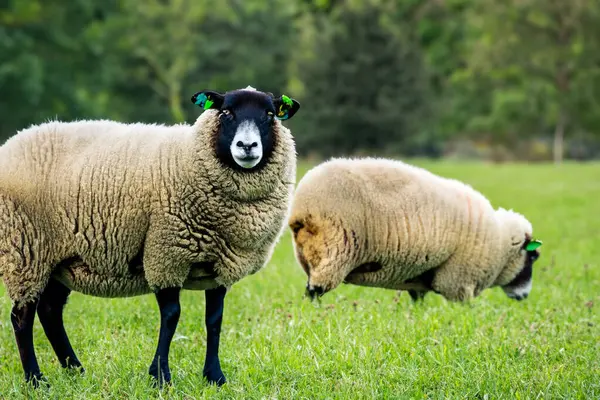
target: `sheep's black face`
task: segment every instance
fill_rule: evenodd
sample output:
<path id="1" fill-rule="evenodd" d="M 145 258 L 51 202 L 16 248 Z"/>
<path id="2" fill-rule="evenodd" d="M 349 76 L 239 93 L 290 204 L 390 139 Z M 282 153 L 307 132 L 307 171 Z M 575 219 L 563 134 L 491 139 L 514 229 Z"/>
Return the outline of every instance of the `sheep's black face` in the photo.
<path id="1" fill-rule="evenodd" d="M 539 258 L 540 253 L 534 245 L 532 250 L 528 250 L 527 247 L 531 245 L 532 242 L 528 239 L 523 246 L 523 250 L 525 251 L 525 258 L 523 267 L 519 273 L 507 284 L 502 287 L 503 291 L 511 298 L 517 300 L 522 300 L 527 298 L 532 288 L 532 281 L 533 263 Z"/>
<path id="2" fill-rule="evenodd" d="M 265 164 L 270 157 L 274 146 L 274 139 L 272 129 L 275 109 L 272 100 L 269 96 L 259 92 L 245 90 L 232 93 L 225 96 L 220 117 L 221 125 L 217 143 L 217 153 L 220 158 L 233 166 L 238 166 L 245 169 L 251 169 Z"/>
<path id="3" fill-rule="evenodd" d="M 265 93 L 249 88 L 229 92 L 224 95 L 214 92 L 205 91 L 196 93 L 191 100 L 205 109 L 219 109 L 220 129 L 216 143 L 216 154 L 225 164 L 237 170 L 252 171 L 259 169 L 268 162 L 275 146 L 277 139 L 274 135 L 273 126 L 275 118 L 288 119 L 294 115 L 300 106 L 298 102 L 285 96 L 275 98 L 270 94 Z"/>

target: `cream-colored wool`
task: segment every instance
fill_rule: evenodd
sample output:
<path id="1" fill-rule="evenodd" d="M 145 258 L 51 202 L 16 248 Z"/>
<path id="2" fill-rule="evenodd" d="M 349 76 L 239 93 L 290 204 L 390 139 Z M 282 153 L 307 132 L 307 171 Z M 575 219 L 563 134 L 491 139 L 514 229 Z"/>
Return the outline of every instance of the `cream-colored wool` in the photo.
<path id="1" fill-rule="evenodd" d="M 71 289 L 93 295 L 109 297 L 131 296 L 173 286 L 204 290 L 221 285 L 230 286 L 244 277 L 258 271 L 271 256 L 275 245 L 283 230 L 295 182 L 296 159 L 294 142 L 289 130 L 276 120 L 274 124 L 275 149 L 268 163 L 259 171 L 237 171 L 223 166 L 214 151 L 219 122 L 216 110 L 209 110 L 202 113 L 193 126 L 187 125 L 164 126 L 141 124 L 125 124 L 108 121 L 51 122 L 28 128 L 8 140 L 0 149 L 0 270 L 10 298 L 19 306 L 39 295 L 52 274 Z M 143 253 L 143 265 L 129 265 Z M 202 269 L 214 261 L 214 272 Z"/>
<path id="2" fill-rule="evenodd" d="M 494 210 L 487 199 L 469 186 L 458 181 L 437 176 L 426 170 L 397 161 L 374 158 L 357 159 L 334 159 L 319 165 L 308 172 L 299 183 L 295 193 L 288 223 L 294 234 L 293 241 L 297 259 L 309 276 L 309 285 L 318 286 L 326 290 L 332 290 L 344 281 L 352 284 L 403 290 L 422 287 L 418 284 L 406 282 L 429 270 L 437 268 L 432 288 L 451 301 L 467 300 L 478 295 L 485 288 L 509 283 L 524 266 L 525 252 L 521 248 L 526 238 L 532 235 L 532 225 L 520 214 L 502 209 Z M 380 263 L 383 267 L 380 271 L 348 274 L 358 267 L 368 263 Z"/>

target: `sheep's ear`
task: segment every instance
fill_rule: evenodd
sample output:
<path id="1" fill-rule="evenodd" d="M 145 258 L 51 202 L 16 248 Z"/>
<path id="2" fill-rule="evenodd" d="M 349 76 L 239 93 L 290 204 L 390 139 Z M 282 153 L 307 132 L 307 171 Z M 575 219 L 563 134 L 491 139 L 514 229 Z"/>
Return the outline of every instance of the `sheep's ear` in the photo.
<path id="1" fill-rule="evenodd" d="M 538 240 L 532 240 L 525 246 L 525 250 L 528 251 L 534 251 L 542 245 L 542 241 Z"/>
<path id="2" fill-rule="evenodd" d="M 282 97 L 272 99 L 275 107 L 276 111 L 275 115 L 277 119 L 282 120 L 286 120 L 292 118 L 295 113 L 297 112 L 300 107 L 300 103 L 294 99 L 289 97 L 285 95 L 280 96 Z"/>
<path id="3" fill-rule="evenodd" d="M 194 94 L 191 98 L 191 102 L 197 105 L 205 110 L 212 109 L 219 109 L 222 107 L 224 100 L 224 96 L 218 92 L 212 91 L 202 91 Z"/>

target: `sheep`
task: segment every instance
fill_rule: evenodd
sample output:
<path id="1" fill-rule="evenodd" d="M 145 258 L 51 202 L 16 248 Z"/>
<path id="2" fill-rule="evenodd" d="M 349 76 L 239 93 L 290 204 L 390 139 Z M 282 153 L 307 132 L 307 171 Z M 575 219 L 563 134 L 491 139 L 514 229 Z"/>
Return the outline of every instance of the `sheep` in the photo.
<path id="1" fill-rule="evenodd" d="M 218 351 L 225 294 L 233 284 L 261 269 L 272 255 L 276 243 L 283 232 L 295 184 L 296 162 L 295 144 L 290 131 L 280 122 L 294 116 L 301 104 L 285 95 L 278 97 L 248 87 L 224 93 L 207 90 L 195 93 L 190 100 L 204 110 L 193 125 L 183 124 L 171 126 L 102 121 L 49 122 L 20 131 L 0 148 L 0 273 L 13 304 L 11 319 L 26 380 L 36 386 L 47 381 L 40 371 L 33 347 L 32 327 L 36 310 L 45 332 L 62 366 L 83 370 L 66 334 L 63 323 L 63 308 L 71 291 L 102 297 L 125 297 L 154 293 L 160 312 L 160 330 L 157 348 L 148 372 L 160 386 L 171 381 L 168 359 L 170 344 L 180 317 L 180 290 L 205 290 L 206 308 L 207 348 L 203 374 L 210 384 L 221 385 L 227 381 L 220 367 Z"/>
<path id="2" fill-rule="evenodd" d="M 540 241 L 532 240 L 532 224 L 519 213 L 501 208 L 495 210 L 483 195 L 462 182 L 438 176 L 424 169 L 394 160 L 367 157 L 363 158 L 335 158 L 318 165 L 306 173 L 297 185 L 288 219 L 296 260 L 308 275 L 307 294 L 311 299 L 318 298 L 343 283 L 408 291 L 415 302 L 431 290 L 454 302 L 465 302 L 477 296 L 486 288 L 500 286 L 510 298 L 521 300 L 526 298 L 531 289 L 533 263 L 539 256 Z"/>

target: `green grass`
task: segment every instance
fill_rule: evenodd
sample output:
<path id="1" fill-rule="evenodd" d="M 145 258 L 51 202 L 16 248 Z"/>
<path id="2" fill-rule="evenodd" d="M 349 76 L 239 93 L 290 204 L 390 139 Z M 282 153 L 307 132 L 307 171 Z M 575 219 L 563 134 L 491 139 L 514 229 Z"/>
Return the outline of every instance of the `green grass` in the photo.
<path id="1" fill-rule="evenodd" d="M 161 392 L 150 387 L 147 371 L 158 336 L 158 311 L 153 296 L 107 300 L 73 294 L 65 312 L 66 326 L 76 351 L 88 372 L 79 378 L 62 371 L 37 319 L 34 334 L 39 363 L 53 387 L 35 392 L 25 387 L 9 317 L 10 303 L 0 284 L 0 399 L 33 397 L 60 399 L 232 398 L 305 399 L 328 398 L 390 398 L 515 399 L 600 398 L 600 164 L 566 164 L 559 168 L 549 165 L 491 165 L 470 163 L 418 162 L 435 172 L 467 182 L 490 198 L 493 205 L 514 209 L 525 214 L 533 224 L 535 236 L 543 240 L 542 256 L 534 268 L 534 287 L 529 299 L 519 303 L 506 297 L 499 288 L 489 289 L 468 305 L 453 304 L 436 295 L 428 295 L 423 305 L 413 306 L 407 293 L 345 285 L 326 295 L 320 307 L 302 298 L 307 279 L 293 257 L 290 235 L 285 234 L 267 268 L 235 285 L 227 298 L 221 346 L 221 363 L 229 382 L 221 390 L 206 385 L 201 376 L 205 350 L 204 295 L 200 292 L 184 292 L 182 300 L 182 315 L 170 357 L 174 387 Z"/>

